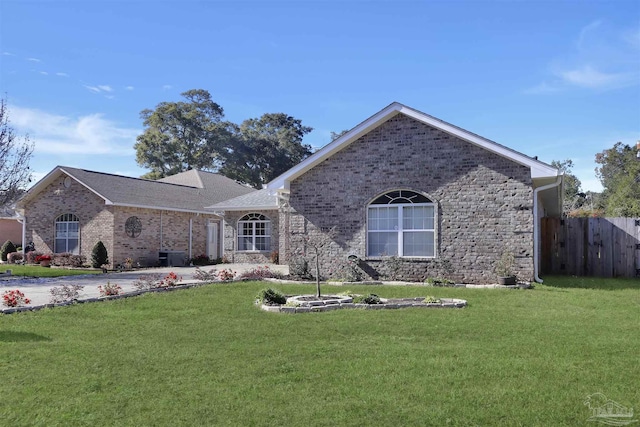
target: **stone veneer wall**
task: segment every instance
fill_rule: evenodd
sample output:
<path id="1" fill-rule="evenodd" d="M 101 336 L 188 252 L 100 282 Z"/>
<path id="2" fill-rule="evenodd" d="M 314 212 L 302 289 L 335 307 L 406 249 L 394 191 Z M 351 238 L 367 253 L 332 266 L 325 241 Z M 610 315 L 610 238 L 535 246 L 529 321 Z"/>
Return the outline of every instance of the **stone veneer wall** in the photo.
<path id="1" fill-rule="evenodd" d="M 229 262 L 240 263 L 271 263 L 270 258 L 273 251 L 279 251 L 279 214 L 277 210 L 248 210 L 246 211 L 226 211 L 224 221 L 224 233 L 223 231 L 224 240 L 223 255 Z M 271 247 L 269 251 L 247 252 L 241 252 L 236 250 L 237 246 L 237 231 L 238 219 L 250 213 L 254 213 L 263 214 L 271 220 Z"/>
<path id="2" fill-rule="evenodd" d="M 436 259 L 403 259 L 398 267 L 399 279 L 418 280 L 442 275 L 443 260 L 449 260 L 454 270 L 451 278 L 466 283 L 495 283 L 494 264 L 505 250 L 514 251 L 517 263 L 516 272 L 521 279 L 530 280 L 533 275 L 533 194 L 529 168 L 518 164 L 403 115 L 399 114 L 293 181 L 290 186 L 289 208 L 280 214 L 287 218 L 290 235 L 315 233 L 337 225 L 339 235 L 321 257 L 322 270 L 327 277 L 336 264 L 344 262 L 349 254 L 356 254 L 363 260 L 361 266 L 366 274 L 373 278 L 390 276 L 388 259 L 366 258 L 366 206 L 376 197 L 388 191 L 406 189 L 424 193 L 437 205 L 436 242 Z M 295 239 L 291 239 L 291 247 L 286 256 L 304 249 L 296 247 Z"/>
<path id="3" fill-rule="evenodd" d="M 128 207 L 109 206 L 104 204 L 105 201 L 72 179 L 69 189 L 63 186 L 64 175 L 50 185 L 25 207 L 27 221 L 25 241 L 34 241 L 37 250 L 43 252 L 53 252 L 54 248 L 55 219 L 59 214 L 74 213 L 80 220 L 80 254 L 86 256 L 89 263 L 93 246 L 101 239 L 109 254 L 110 268 L 123 263 L 126 258 L 131 258 L 142 265 L 153 266 L 158 264 L 158 250 L 182 250 L 188 257 L 189 239 L 189 219 L 193 219 L 192 228 L 192 256 L 206 254 L 207 230 L 208 221 L 220 218 L 214 215 L 209 215 Z M 139 236 L 133 238 L 128 236 L 125 231 L 126 219 L 136 215 L 142 223 L 142 230 Z"/>
<path id="4" fill-rule="evenodd" d="M 63 175 L 47 187 L 33 200 L 25 206 L 26 225 L 25 236 L 25 242 L 34 241 L 36 251 L 45 252 L 54 252 L 55 228 L 55 220 L 60 214 L 72 213 L 78 217 L 80 225 L 80 254 L 86 257 L 89 263 L 91 259 L 91 252 L 94 245 L 101 240 L 107 249 L 111 260 L 114 247 L 113 221 L 114 221 L 113 206 L 105 206 L 104 200 L 96 195 L 74 180 L 72 180 L 69 188 L 64 187 L 63 183 L 65 176 Z"/>

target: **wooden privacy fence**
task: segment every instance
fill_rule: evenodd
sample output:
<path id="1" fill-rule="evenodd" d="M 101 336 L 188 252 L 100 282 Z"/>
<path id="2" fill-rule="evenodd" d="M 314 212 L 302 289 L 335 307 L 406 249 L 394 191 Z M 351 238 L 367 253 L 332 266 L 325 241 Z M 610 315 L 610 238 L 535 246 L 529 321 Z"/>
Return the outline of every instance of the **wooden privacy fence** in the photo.
<path id="1" fill-rule="evenodd" d="M 640 219 L 632 218 L 541 218 L 541 258 L 540 271 L 545 274 L 564 274 L 580 276 L 619 277 L 640 277 Z"/>

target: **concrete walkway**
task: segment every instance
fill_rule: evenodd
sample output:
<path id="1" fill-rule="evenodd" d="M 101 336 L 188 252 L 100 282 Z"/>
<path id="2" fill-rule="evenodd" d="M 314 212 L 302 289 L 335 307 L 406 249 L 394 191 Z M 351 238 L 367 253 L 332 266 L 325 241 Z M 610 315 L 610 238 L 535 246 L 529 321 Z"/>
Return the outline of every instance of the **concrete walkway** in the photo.
<path id="1" fill-rule="evenodd" d="M 31 302 L 28 306 L 35 306 L 49 303 L 51 298 L 50 289 L 57 286 L 75 284 L 85 286 L 80 293 L 80 299 L 100 297 L 98 286 L 109 283 L 119 285 L 124 293 L 134 291 L 133 283 L 141 278 L 156 275 L 166 276 L 169 272 L 173 272 L 183 279 L 179 284 L 200 283 L 192 277 L 197 267 L 164 267 L 158 268 L 119 272 L 111 272 L 104 274 L 68 276 L 53 278 L 26 278 L 18 276 L 0 276 L 0 296 L 7 290 L 19 289 Z M 257 264 L 219 264 L 217 265 L 199 267 L 204 271 L 229 269 L 239 274 L 257 267 Z M 288 265 L 260 264 L 260 266 L 268 265 L 272 271 L 288 275 Z M 0 305 L 0 309 L 6 309 L 5 305 Z"/>

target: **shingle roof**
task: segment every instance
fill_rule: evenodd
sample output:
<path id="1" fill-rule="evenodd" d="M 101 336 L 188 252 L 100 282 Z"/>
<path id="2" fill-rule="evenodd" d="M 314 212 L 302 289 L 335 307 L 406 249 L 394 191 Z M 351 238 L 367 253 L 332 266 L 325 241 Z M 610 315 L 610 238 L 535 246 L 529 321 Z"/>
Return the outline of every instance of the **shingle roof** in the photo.
<path id="1" fill-rule="evenodd" d="M 192 170 L 158 181 L 149 180 L 62 166 L 59 166 L 42 180 L 43 184 L 61 173 L 67 174 L 104 199 L 107 204 L 154 208 L 171 210 L 204 212 L 204 207 L 225 200 L 256 191 L 219 174 Z M 27 192 L 23 199 L 28 199 L 40 191 L 40 182 Z"/>
<path id="2" fill-rule="evenodd" d="M 240 196 L 206 207 L 206 209 L 216 211 L 251 210 L 278 209 L 278 204 L 277 197 L 268 190 L 267 189 L 263 189 Z"/>

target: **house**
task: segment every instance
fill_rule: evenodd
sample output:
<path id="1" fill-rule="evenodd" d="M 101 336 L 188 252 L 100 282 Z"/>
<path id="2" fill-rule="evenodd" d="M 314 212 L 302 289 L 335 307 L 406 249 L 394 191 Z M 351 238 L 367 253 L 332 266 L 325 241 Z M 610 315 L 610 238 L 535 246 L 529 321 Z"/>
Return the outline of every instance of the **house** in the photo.
<path id="1" fill-rule="evenodd" d="M 514 271 L 521 279 L 537 279 L 540 253 L 540 217 L 561 215 L 562 175 L 549 165 L 463 129 L 399 103 L 392 103 L 268 184 L 266 189 L 207 206 L 224 219 L 224 253 L 230 260 L 264 262 L 277 250 L 281 262 L 296 263 L 299 257 L 309 257 L 308 241 L 335 228 L 337 235 L 319 257 L 322 273 L 329 277 L 349 260 L 357 260 L 359 268 L 372 278 L 387 277 L 420 280 L 426 277 L 444 276 L 465 283 L 495 283 L 494 264 L 505 251 L 512 252 L 516 260 Z"/>
<path id="2" fill-rule="evenodd" d="M 142 265 L 156 265 L 161 262 L 179 265 L 186 259 L 205 254 L 213 258 L 221 257 L 221 243 L 219 236 L 221 219 L 204 206 L 257 191 L 218 174 L 194 170 L 181 173 L 156 181 L 128 177 L 62 166 L 57 166 L 20 198 L 16 205 L 24 223 L 24 242 L 34 242 L 37 251 L 54 253 L 67 252 L 83 255 L 90 261 L 93 247 L 100 240 L 107 247 L 111 269 L 129 258 Z"/>
<path id="3" fill-rule="evenodd" d="M 13 209 L 6 208 L 0 208 L 0 245 L 7 241 L 10 241 L 18 246 L 22 246 L 22 225 L 19 221 L 19 218 Z"/>

